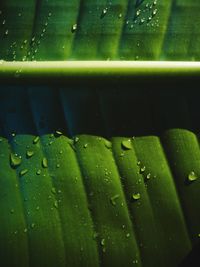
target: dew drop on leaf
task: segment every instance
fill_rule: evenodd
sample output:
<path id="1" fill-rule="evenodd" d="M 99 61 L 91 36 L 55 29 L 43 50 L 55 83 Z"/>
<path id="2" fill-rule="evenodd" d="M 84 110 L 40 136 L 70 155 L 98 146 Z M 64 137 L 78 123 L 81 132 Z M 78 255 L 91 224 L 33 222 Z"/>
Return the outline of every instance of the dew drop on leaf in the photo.
<path id="1" fill-rule="evenodd" d="M 146 167 L 145 166 L 141 166 L 140 169 L 140 174 L 144 173 L 146 169 Z"/>
<path id="2" fill-rule="evenodd" d="M 55 132 L 55 136 L 58 137 L 64 134 L 60 131 L 58 130 Z"/>
<path id="3" fill-rule="evenodd" d="M 152 13 L 152 16 L 155 16 L 157 13 L 157 9 L 154 9 Z"/>
<path id="4" fill-rule="evenodd" d="M 106 148 L 111 149 L 112 147 L 112 143 L 110 141 L 106 140 L 104 142 Z"/>
<path id="5" fill-rule="evenodd" d="M 188 181 L 191 182 L 192 182 L 198 179 L 198 177 L 194 171 L 191 171 L 188 175 Z"/>
<path id="6" fill-rule="evenodd" d="M 126 236 L 128 239 L 130 237 L 130 233 L 127 233 Z"/>
<path id="7" fill-rule="evenodd" d="M 16 154 L 11 153 L 10 156 L 10 160 L 11 166 L 15 168 L 16 167 L 17 167 L 21 164 L 22 160 L 21 157 Z"/>
<path id="8" fill-rule="evenodd" d="M 128 150 L 132 149 L 131 142 L 131 140 L 129 139 L 127 140 L 123 140 L 121 143 L 122 148 L 126 150 Z"/>
<path id="9" fill-rule="evenodd" d="M 21 170 L 19 174 L 20 176 L 21 177 L 25 175 L 28 171 L 28 169 L 25 169 Z"/>
<path id="10" fill-rule="evenodd" d="M 140 197 L 140 193 L 136 193 L 132 194 L 132 200 L 135 200 L 133 201 L 138 200 L 139 200 L 141 196 Z"/>
<path id="11" fill-rule="evenodd" d="M 105 17 L 105 16 L 107 13 L 108 9 L 106 8 L 105 7 L 102 11 L 101 16 L 101 18 Z"/>
<path id="12" fill-rule="evenodd" d="M 48 167 L 48 163 L 47 158 L 44 157 L 42 160 L 42 164 L 43 168 L 47 168 Z"/>
<path id="13" fill-rule="evenodd" d="M 31 158 L 34 154 L 34 152 L 30 150 L 29 149 L 26 153 L 27 158 Z"/>
<path id="14" fill-rule="evenodd" d="M 105 239 L 103 239 L 105 238 L 101 239 L 101 244 L 100 242 L 101 246 L 105 246 Z"/>
<path id="15" fill-rule="evenodd" d="M 33 144 L 37 144 L 39 141 L 39 136 L 36 136 L 33 140 Z"/>
<path id="16" fill-rule="evenodd" d="M 77 24 L 73 24 L 71 30 L 72 34 L 73 33 L 77 30 Z"/>
<path id="17" fill-rule="evenodd" d="M 149 180 L 151 177 L 151 173 L 149 173 L 146 175 L 146 179 Z"/>
<path id="18" fill-rule="evenodd" d="M 10 212 L 12 215 L 14 213 L 14 209 L 11 209 Z"/>
<path id="19" fill-rule="evenodd" d="M 54 207 L 57 208 L 58 208 L 58 201 L 56 199 L 54 202 Z"/>
<path id="20" fill-rule="evenodd" d="M 41 173 L 41 170 L 37 170 L 36 173 L 38 175 L 42 174 Z"/>
<path id="21" fill-rule="evenodd" d="M 110 198 L 111 205 L 112 204 L 114 207 L 116 205 L 116 201 L 119 197 L 119 195 L 117 194 L 113 196 Z"/>
<path id="22" fill-rule="evenodd" d="M 32 230 L 35 226 L 35 223 L 32 223 L 31 226 Z"/>

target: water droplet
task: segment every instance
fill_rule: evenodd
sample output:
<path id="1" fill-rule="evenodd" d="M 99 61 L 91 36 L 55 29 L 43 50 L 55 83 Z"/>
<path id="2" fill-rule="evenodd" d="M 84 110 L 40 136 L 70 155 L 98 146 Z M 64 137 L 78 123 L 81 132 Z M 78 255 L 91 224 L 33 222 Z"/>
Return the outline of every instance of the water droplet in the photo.
<path id="1" fill-rule="evenodd" d="M 118 16 L 118 18 L 122 18 L 122 14 L 121 12 Z"/>
<path id="2" fill-rule="evenodd" d="M 24 233 L 27 233 L 28 229 L 26 228 L 24 228 Z"/>
<path id="3" fill-rule="evenodd" d="M 54 194 L 56 194 L 56 190 L 55 187 L 52 187 L 51 192 Z"/>
<path id="4" fill-rule="evenodd" d="M 16 154 L 11 153 L 10 155 L 10 159 L 11 167 L 13 167 L 13 168 L 17 167 L 21 164 L 22 160 L 21 157 Z"/>
<path id="5" fill-rule="evenodd" d="M 27 158 L 31 158 L 34 154 L 34 151 L 28 150 L 26 153 Z"/>
<path id="6" fill-rule="evenodd" d="M 58 164 L 57 163 L 56 168 L 60 168 L 60 164 Z"/>
<path id="7" fill-rule="evenodd" d="M 132 200 L 139 200 L 141 196 L 140 193 L 136 193 L 132 194 Z"/>
<path id="8" fill-rule="evenodd" d="M 143 24 L 145 22 L 145 18 L 143 18 L 140 20 L 140 24 Z"/>
<path id="9" fill-rule="evenodd" d="M 57 208 L 58 208 L 58 201 L 56 199 L 54 202 L 54 207 Z"/>
<path id="10" fill-rule="evenodd" d="M 107 13 L 108 9 L 106 8 L 105 7 L 102 11 L 101 16 L 101 18 L 105 17 L 105 16 Z"/>
<path id="11" fill-rule="evenodd" d="M 106 148 L 111 149 L 112 147 L 112 143 L 110 141 L 106 140 L 104 142 Z"/>
<path id="12" fill-rule="evenodd" d="M 36 136 L 33 140 L 33 144 L 37 144 L 39 141 L 39 136 Z"/>
<path id="13" fill-rule="evenodd" d="M 155 16 L 156 15 L 158 10 L 156 9 L 154 9 L 152 13 L 152 16 Z"/>
<path id="14" fill-rule="evenodd" d="M 84 143 L 84 148 L 87 148 L 88 146 L 87 142 L 85 145 Z"/>
<path id="15" fill-rule="evenodd" d="M 14 209 L 11 209 L 10 212 L 12 215 L 14 213 Z"/>
<path id="16" fill-rule="evenodd" d="M 77 143 L 79 141 L 79 137 L 75 137 L 74 139 L 74 143 Z"/>
<path id="17" fill-rule="evenodd" d="M 194 173 L 196 172 L 192 171 L 188 174 L 188 181 L 191 182 L 192 182 L 198 179 L 198 176 Z"/>
<path id="18" fill-rule="evenodd" d="M 36 174 L 39 175 L 41 174 L 41 170 L 40 169 L 36 171 Z"/>
<path id="19" fill-rule="evenodd" d="M 61 136 L 62 135 L 64 134 L 60 131 L 58 130 L 56 130 L 55 135 L 57 137 Z"/>
<path id="20" fill-rule="evenodd" d="M 112 196 L 110 199 L 111 204 L 114 206 L 116 205 L 116 200 L 120 197 L 119 194 L 115 194 L 117 195 Z"/>
<path id="21" fill-rule="evenodd" d="M 3 20 L 2 25 L 5 25 L 6 21 L 7 20 Z"/>
<path id="22" fill-rule="evenodd" d="M 144 173 L 146 169 L 146 167 L 145 166 L 141 166 L 140 169 L 140 174 Z"/>
<path id="23" fill-rule="evenodd" d="M 128 150 L 132 149 L 131 140 L 129 139 L 127 140 L 123 140 L 121 143 L 123 149 Z"/>
<path id="24" fill-rule="evenodd" d="M 36 210 L 39 210 L 41 208 L 38 206 L 37 205 Z"/>
<path id="25" fill-rule="evenodd" d="M 21 170 L 19 174 L 20 176 L 21 177 L 25 175 L 28 171 L 28 169 L 25 169 Z"/>
<path id="26" fill-rule="evenodd" d="M 137 17 L 141 14 L 141 10 L 140 9 L 136 11 L 136 15 Z"/>
<path id="27" fill-rule="evenodd" d="M 5 32 L 5 36 L 7 36 L 9 33 L 8 28 Z"/>
<path id="28" fill-rule="evenodd" d="M 100 242 L 101 246 L 105 246 L 105 239 L 104 238 L 100 240 L 102 241 Z"/>
<path id="29" fill-rule="evenodd" d="M 73 24 L 71 30 L 72 34 L 73 33 L 77 30 L 77 24 Z"/>
<path id="30" fill-rule="evenodd" d="M 32 223 L 31 226 L 32 230 L 35 226 L 35 223 Z"/>
<path id="31" fill-rule="evenodd" d="M 42 164 L 43 168 L 47 168 L 48 167 L 48 163 L 47 158 L 44 157 L 42 160 Z"/>
<path id="32" fill-rule="evenodd" d="M 151 173 L 149 173 L 146 175 L 146 179 L 149 180 L 151 177 Z"/>
<path id="33" fill-rule="evenodd" d="M 127 233 L 126 236 L 128 239 L 130 237 L 130 233 Z"/>

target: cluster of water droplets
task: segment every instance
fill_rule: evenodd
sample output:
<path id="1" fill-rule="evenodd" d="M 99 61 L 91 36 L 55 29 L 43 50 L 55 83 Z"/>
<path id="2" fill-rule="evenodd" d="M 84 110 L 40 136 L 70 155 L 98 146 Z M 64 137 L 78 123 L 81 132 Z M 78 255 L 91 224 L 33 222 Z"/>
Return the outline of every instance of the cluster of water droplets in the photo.
<path id="1" fill-rule="evenodd" d="M 157 15 L 158 13 L 157 2 L 158 0 L 151 0 L 146 1 L 135 1 L 135 4 L 133 12 L 130 18 L 125 17 L 128 15 L 122 11 L 115 11 L 115 15 L 113 15 L 113 11 L 112 2 L 109 2 L 103 9 L 99 10 L 99 19 L 102 20 L 107 16 L 116 16 L 116 20 L 117 19 L 126 18 L 125 22 L 125 24 L 129 29 L 133 29 L 139 27 L 140 25 L 155 26 L 159 26 L 159 20 Z M 7 50 L 7 57 L 14 61 L 18 58 L 17 51 L 24 50 L 24 54 L 21 60 L 24 61 L 28 60 L 35 61 L 37 57 L 36 56 L 39 49 L 41 43 L 48 29 L 49 21 L 51 18 L 52 14 L 49 10 L 44 18 L 44 22 L 41 29 L 39 33 L 34 33 L 30 40 L 25 39 L 19 42 L 16 41 L 12 42 Z M 0 19 L 2 26 L 4 38 L 7 38 L 11 30 L 7 27 L 7 22 L 3 13 L 0 9 Z M 71 33 L 74 34 L 80 26 L 76 20 L 71 26 Z M 20 11 L 17 15 L 23 22 L 23 16 Z M 62 45 L 63 49 L 66 47 Z M 140 44 L 138 42 L 138 47 Z M 99 7 L 96 8 L 99 9 Z"/>

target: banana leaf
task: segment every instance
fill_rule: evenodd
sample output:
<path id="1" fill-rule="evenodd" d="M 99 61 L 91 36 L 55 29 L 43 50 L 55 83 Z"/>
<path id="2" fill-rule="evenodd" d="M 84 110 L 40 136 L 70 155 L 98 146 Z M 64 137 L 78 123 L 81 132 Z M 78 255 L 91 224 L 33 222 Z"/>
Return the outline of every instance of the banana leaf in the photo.
<path id="1" fill-rule="evenodd" d="M 90 267 L 131 266 L 152 267 L 159 266 L 163 267 L 194 266 L 194 256 L 200 244 L 200 192 L 199 101 L 198 82 L 200 81 L 199 46 L 200 34 L 199 1 L 173 0 L 111 0 L 77 0 L 71 1 L 55 0 L 1 0 L 0 5 L 0 209 L 0 266 L 9 267 L 76 267 L 85 266 Z"/>
<path id="2" fill-rule="evenodd" d="M 70 1 L 56 0 L 32 0 L 28 1 L 24 0 L 2 0 L 0 4 L 0 33 L 1 37 L 0 50 L 0 59 L 9 61 L 60 60 L 141 60 L 181 60 L 198 61 L 200 57 L 199 47 L 200 33 L 200 23 L 199 12 L 200 4 L 198 0 L 189 1 L 185 0 L 146 0 L 142 1 L 132 0 L 114 0 L 110 1 L 100 0 L 76 0 Z"/>

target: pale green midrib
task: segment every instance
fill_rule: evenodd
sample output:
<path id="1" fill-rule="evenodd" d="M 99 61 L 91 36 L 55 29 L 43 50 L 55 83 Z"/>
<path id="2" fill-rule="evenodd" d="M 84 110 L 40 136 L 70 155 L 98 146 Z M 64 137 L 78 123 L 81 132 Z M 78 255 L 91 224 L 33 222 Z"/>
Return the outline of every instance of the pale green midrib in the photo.
<path id="1" fill-rule="evenodd" d="M 169 172 L 172 178 L 172 183 L 173 183 L 176 194 L 176 197 L 177 201 L 180 211 L 181 215 L 183 219 L 182 221 L 187 232 L 186 232 L 188 239 L 189 241 L 190 239 L 190 247 L 192 247 L 192 241 L 191 237 L 189 233 L 188 225 L 187 224 L 187 220 L 183 206 L 181 202 L 181 200 L 178 188 L 177 189 L 177 185 L 175 181 L 175 177 L 176 177 L 174 173 L 173 168 L 172 168 L 169 160 L 164 146 L 162 140 L 162 138 L 159 138 L 160 143 L 163 154 L 165 158 L 166 163 L 169 170 Z"/>
<path id="2" fill-rule="evenodd" d="M 191 77 L 200 77 L 200 62 L 190 62 L 186 61 L 182 62 L 176 61 L 136 61 L 67 61 L 45 61 L 27 62 L 15 61 L 17 62 L 0 61 L 0 79 L 8 78 L 12 80 L 32 78 L 43 78 L 47 77 L 60 78 L 75 77 L 88 78 L 96 76 L 108 78 L 113 76 L 114 77 L 118 77 L 119 79 L 124 77 L 137 78 L 146 77 L 152 78 L 156 76 L 165 78 L 166 77 L 184 78 Z"/>

